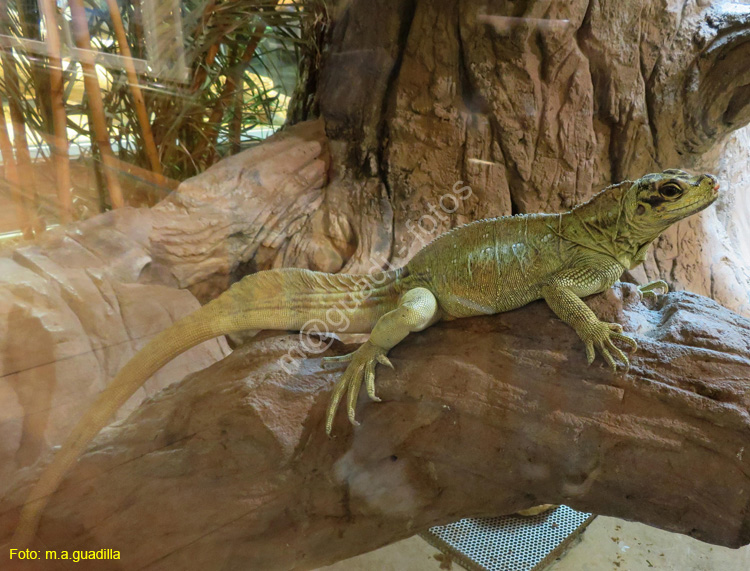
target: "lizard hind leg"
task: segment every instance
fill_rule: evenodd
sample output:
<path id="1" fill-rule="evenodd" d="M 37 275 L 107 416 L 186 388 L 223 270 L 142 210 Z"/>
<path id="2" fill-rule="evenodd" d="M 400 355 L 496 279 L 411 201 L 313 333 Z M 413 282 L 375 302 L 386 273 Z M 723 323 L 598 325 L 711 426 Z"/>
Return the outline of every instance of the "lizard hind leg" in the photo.
<path id="1" fill-rule="evenodd" d="M 324 363 L 349 362 L 345 371 L 335 386 L 327 412 L 326 423 L 326 434 L 331 434 L 335 413 L 342 398 L 347 392 L 347 411 L 350 422 L 356 426 L 355 407 L 361 386 L 364 382 L 368 395 L 372 400 L 379 401 L 375 393 L 375 367 L 377 362 L 394 368 L 387 356 L 388 351 L 402 341 L 410 332 L 421 331 L 435 322 L 440 318 L 437 300 L 430 290 L 423 287 L 418 287 L 407 291 L 401 297 L 396 308 L 383 315 L 374 326 L 369 340 L 352 353 L 337 357 L 324 358 Z"/>

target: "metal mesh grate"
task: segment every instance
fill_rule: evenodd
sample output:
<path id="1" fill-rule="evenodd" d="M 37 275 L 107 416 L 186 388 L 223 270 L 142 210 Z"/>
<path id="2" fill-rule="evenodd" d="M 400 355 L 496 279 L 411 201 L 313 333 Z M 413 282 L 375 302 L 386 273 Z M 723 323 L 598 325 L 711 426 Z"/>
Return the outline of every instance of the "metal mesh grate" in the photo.
<path id="1" fill-rule="evenodd" d="M 582 531 L 595 516 L 573 510 L 565 505 L 533 517 L 512 515 L 489 518 L 467 518 L 451 524 L 434 527 L 422 535 L 430 543 L 453 558 L 456 562 L 473 571 L 531 571 L 541 569 L 562 553 L 567 544 Z"/>

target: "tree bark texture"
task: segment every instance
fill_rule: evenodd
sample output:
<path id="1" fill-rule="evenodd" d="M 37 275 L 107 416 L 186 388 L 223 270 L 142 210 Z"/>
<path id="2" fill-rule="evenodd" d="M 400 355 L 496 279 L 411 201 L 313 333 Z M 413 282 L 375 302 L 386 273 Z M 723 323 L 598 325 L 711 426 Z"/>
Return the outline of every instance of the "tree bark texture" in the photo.
<path id="1" fill-rule="evenodd" d="M 107 213 L 77 224 L 48 231 L 40 242 L 0 254 L 0 497 L 20 478 L 50 457 L 53 447 L 59 445 L 97 395 L 134 354 L 156 334 L 200 306 L 191 293 L 144 280 L 150 260 L 146 246 L 152 224 L 149 211 L 126 208 Z M 216 362 L 229 352 L 224 339 L 216 339 L 178 357 L 155 375 L 118 412 L 117 418 L 123 418 L 145 398 L 188 374 Z"/>
<path id="2" fill-rule="evenodd" d="M 353 428 L 341 414 L 329 439 L 324 434 L 325 411 L 337 371 L 320 370 L 319 354 L 307 353 L 296 336 L 273 337 L 241 347 L 226 359 L 154 396 L 123 422 L 103 431 L 67 478 L 45 512 L 39 535 L 46 549 L 118 549 L 124 558 L 112 569 L 313 569 L 463 517 L 496 515 L 547 502 L 643 522 L 733 548 L 750 542 L 750 453 L 750 322 L 708 299 L 689 293 L 673 293 L 646 307 L 631 284 L 623 284 L 590 302 L 603 319 L 620 319 L 641 344 L 629 371 L 614 374 L 599 361 L 588 368 L 580 341 L 542 302 L 503 315 L 442 323 L 408 339 L 391 352 L 396 371 L 378 370 L 379 404 L 361 398 L 358 409 L 361 426 Z M 0 530 L 8 534 L 16 517 L 14 511 L 0 515 Z M 287 354 L 297 355 L 290 374 L 280 365 Z M 8 496 L 23 498 L 24 486 Z"/>

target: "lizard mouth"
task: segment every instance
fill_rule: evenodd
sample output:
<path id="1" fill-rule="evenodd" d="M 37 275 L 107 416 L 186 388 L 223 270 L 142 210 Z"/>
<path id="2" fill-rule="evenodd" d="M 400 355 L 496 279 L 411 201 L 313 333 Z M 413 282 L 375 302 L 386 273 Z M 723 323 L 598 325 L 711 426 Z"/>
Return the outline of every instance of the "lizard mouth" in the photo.
<path id="1" fill-rule="evenodd" d="M 685 216 L 702 211 L 713 203 L 719 196 L 718 192 L 714 190 L 711 197 L 707 200 L 696 200 L 689 204 L 680 208 L 675 209 L 670 212 L 672 214 L 678 214 L 681 216 Z"/>

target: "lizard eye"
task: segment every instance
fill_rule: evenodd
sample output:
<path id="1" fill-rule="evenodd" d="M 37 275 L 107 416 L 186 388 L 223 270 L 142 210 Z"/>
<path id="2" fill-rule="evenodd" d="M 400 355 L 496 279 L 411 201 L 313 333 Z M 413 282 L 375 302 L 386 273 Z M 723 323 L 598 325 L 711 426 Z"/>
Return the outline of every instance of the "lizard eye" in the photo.
<path id="1" fill-rule="evenodd" d="M 663 197 L 668 198 L 674 198 L 682 194 L 682 190 L 680 186 L 674 183 L 666 183 L 659 188 L 659 192 Z"/>

